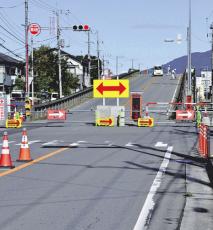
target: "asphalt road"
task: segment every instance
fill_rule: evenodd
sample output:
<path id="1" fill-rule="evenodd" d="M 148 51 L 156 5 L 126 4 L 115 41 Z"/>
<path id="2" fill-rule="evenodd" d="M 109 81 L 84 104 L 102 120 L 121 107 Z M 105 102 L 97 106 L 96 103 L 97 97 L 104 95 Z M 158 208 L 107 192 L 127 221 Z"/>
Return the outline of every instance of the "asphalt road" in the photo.
<path id="1" fill-rule="evenodd" d="M 7 230 L 27 230 L 31 229 L 42 230 L 52 229 L 57 230 L 82 230 L 87 229 L 100 230 L 131 230 L 148 229 L 155 230 L 162 229 L 166 230 L 177 229 L 180 225 L 185 203 L 186 183 L 185 176 L 186 164 L 196 164 L 190 156 L 190 152 L 195 151 L 196 141 L 196 131 L 192 124 L 188 123 L 184 124 L 164 123 L 151 128 L 139 128 L 135 126 L 115 127 L 96 127 L 91 124 L 94 120 L 94 112 L 72 112 L 65 123 L 40 124 L 40 127 L 33 123 L 28 130 L 28 137 L 30 141 L 31 155 L 35 161 L 25 164 L 15 162 L 18 156 L 21 138 L 21 133 L 11 131 L 9 137 L 11 154 L 16 168 L 12 170 L 0 170 L 0 229 Z M 138 91 L 143 91 L 143 102 L 168 102 L 172 99 L 178 80 L 172 80 L 167 76 L 160 78 L 147 78 L 139 76 L 131 80 L 131 90 Z M 92 99 L 71 110 L 90 110 L 100 104 L 102 100 Z M 119 102 L 128 109 L 128 101 L 123 99 Z M 106 104 L 114 104 L 116 100 L 106 100 Z M 158 121 L 162 118 L 166 122 L 167 116 L 157 117 Z M 190 178 L 198 183 L 203 183 L 195 178 Z"/>

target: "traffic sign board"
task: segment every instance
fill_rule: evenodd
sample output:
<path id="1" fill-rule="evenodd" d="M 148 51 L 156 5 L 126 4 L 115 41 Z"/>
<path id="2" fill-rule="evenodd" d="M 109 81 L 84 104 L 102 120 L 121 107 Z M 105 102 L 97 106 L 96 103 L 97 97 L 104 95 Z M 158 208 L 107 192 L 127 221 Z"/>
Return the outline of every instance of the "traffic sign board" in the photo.
<path id="1" fill-rule="evenodd" d="M 53 110 L 49 109 L 48 112 L 48 120 L 66 120 L 66 111 L 64 110 Z"/>
<path id="2" fill-rule="evenodd" d="M 107 117 L 109 118 L 98 118 L 96 121 L 96 125 L 99 126 L 114 126 L 114 119 L 111 117 Z"/>
<path id="3" fill-rule="evenodd" d="M 32 35 L 36 35 L 40 34 L 41 30 L 41 29 L 40 25 L 36 23 L 33 23 L 29 25 L 29 30 Z"/>
<path id="4" fill-rule="evenodd" d="M 22 127 L 22 123 L 21 119 L 7 119 L 6 122 L 6 128 L 21 128 Z"/>
<path id="5" fill-rule="evenodd" d="M 154 125 L 154 118 L 139 118 L 138 121 L 138 127 L 153 127 Z"/>
<path id="6" fill-rule="evenodd" d="M 129 96 L 129 80 L 94 80 L 93 83 L 93 94 L 94 98 L 128 98 Z"/>
<path id="7" fill-rule="evenodd" d="M 194 120 L 195 118 L 195 114 L 194 110 L 176 110 L 176 120 Z"/>

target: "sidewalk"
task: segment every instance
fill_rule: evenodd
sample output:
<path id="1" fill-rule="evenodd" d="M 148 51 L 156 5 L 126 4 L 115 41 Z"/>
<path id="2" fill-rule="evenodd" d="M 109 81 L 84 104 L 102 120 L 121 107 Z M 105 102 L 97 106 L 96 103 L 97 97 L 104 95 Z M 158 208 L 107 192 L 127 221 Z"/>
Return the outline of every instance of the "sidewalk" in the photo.
<path id="1" fill-rule="evenodd" d="M 187 190 L 186 205 L 184 210 L 183 217 L 180 229 L 183 230 L 213 230 L 213 187 L 212 189 L 213 181 L 213 160 L 209 160 L 208 162 L 201 164 L 197 166 L 195 165 L 191 165 L 187 164 L 186 172 L 187 178 L 186 177 L 187 185 Z"/>

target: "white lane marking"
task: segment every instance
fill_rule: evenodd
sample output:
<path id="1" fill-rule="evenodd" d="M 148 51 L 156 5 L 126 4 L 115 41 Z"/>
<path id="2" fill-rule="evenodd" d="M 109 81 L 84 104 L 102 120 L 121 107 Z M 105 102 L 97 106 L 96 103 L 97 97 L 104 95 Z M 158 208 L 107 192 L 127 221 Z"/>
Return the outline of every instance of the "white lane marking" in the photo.
<path id="1" fill-rule="evenodd" d="M 168 166 L 172 151 L 173 151 L 173 146 L 169 146 L 167 149 L 167 151 L 165 154 L 164 159 L 155 178 L 151 187 L 148 195 L 142 209 L 137 221 L 135 225 L 133 230 L 143 230 L 147 229 L 151 218 L 152 213 L 154 209 L 155 204 L 154 199 L 154 197 L 157 191 L 161 184 L 163 176 L 166 171 L 167 167 Z"/>
<path id="2" fill-rule="evenodd" d="M 157 142 L 155 145 L 155 147 L 167 147 L 168 145 L 169 144 L 165 144 L 162 142 Z"/>
<path id="3" fill-rule="evenodd" d="M 42 141 L 40 140 L 32 140 L 34 141 L 29 141 L 28 144 L 30 145 L 34 143 L 38 143 Z M 16 144 L 16 146 L 20 146 L 22 144 L 20 143 L 18 144 Z"/>
<path id="4" fill-rule="evenodd" d="M 8 144 L 16 142 L 17 141 L 8 141 Z M 1 147 L 3 143 L 1 143 L 0 145 Z"/>
<path id="5" fill-rule="evenodd" d="M 79 143 L 72 143 L 70 144 L 69 145 L 69 146 L 74 147 L 80 146 L 79 145 Z"/>
<path id="6" fill-rule="evenodd" d="M 81 140 L 76 142 L 80 144 L 83 143 L 81 144 L 87 143 L 89 142 Z"/>
<path id="7" fill-rule="evenodd" d="M 127 142 L 129 143 L 125 144 L 126 147 L 133 147 L 134 145 L 135 144 L 131 142 Z"/>
<path id="8" fill-rule="evenodd" d="M 42 146 L 49 145 L 53 145 L 57 143 L 59 141 L 57 140 L 52 140 L 54 141 L 47 142 L 43 144 L 42 145 Z"/>

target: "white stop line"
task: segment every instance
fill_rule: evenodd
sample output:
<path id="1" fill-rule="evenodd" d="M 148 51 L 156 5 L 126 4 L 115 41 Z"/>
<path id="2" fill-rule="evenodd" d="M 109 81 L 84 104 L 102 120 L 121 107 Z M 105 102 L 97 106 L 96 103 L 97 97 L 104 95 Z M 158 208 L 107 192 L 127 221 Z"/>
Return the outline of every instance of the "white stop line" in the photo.
<path id="1" fill-rule="evenodd" d="M 142 209 L 137 221 L 135 225 L 133 230 L 144 230 L 148 228 L 149 222 L 151 218 L 152 213 L 154 209 L 155 204 L 154 199 L 154 197 L 157 191 L 161 184 L 163 176 L 168 166 L 172 151 L 173 151 L 173 146 L 169 146 L 167 149 L 167 151 L 165 154 L 164 159 L 155 178 L 151 187 L 148 195 Z"/>

